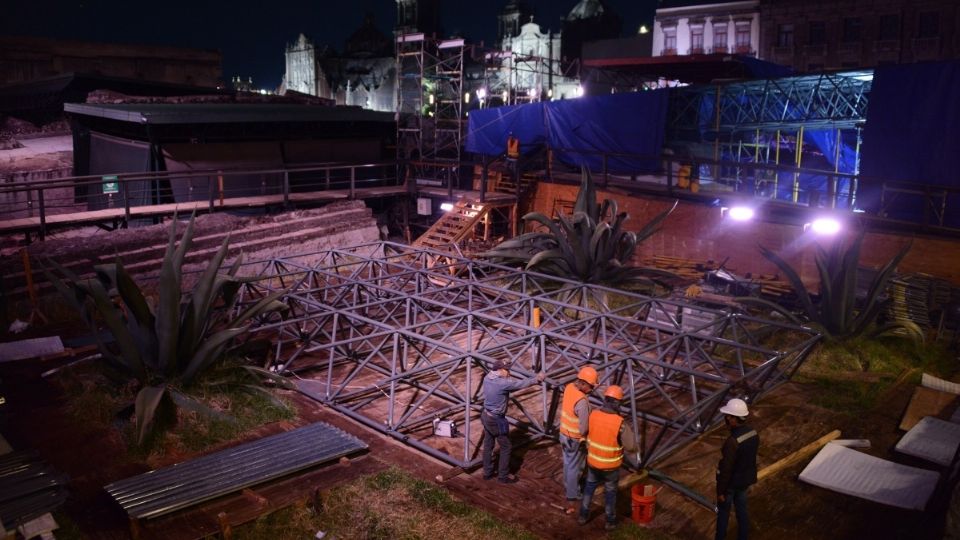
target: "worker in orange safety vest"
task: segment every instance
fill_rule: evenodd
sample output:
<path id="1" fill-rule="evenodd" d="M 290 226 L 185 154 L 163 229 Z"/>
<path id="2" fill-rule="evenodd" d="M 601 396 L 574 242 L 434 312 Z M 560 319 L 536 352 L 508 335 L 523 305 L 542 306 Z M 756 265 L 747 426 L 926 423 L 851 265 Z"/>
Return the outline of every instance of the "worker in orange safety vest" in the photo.
<path id="1" fill-rule="evenodd" d="M 512 133 L 510 133 L 507 139 L 506 150 L 507 158 L 513 160 L 519 159 L 520 154 L 520 142 L 518 138 Z"/>
<path id="2" fill-rule="evenodd" d="M 625 429 L 623 419 L 619 413 L 620 401 L 624 398 L 623 390 L 618 385 L 610 385 L 604 393 L 604 407 L 600 410 L 595 410 L 590 413 L 587 437 L 587 476 L 578 519 L 580 525 L 587 524 L 589 509 L 593 494 L 600 483 L 604 483 L 604 490 L 606 521 L 605 530 L 614 530 L 617 524 L 616 509 L 616 499 L 620 468 L 623 462 L 624 448 L 630 451 L 635 450 L 631 432 Z"/>
<path id="3" fill-rule="evenodd" d="M 563 475 L 567 505 L 566 514 L 571 515 L 575 514 L 581 497 L 580 481 L 583 473 L 586 456 L 585 438 L 588 432 L 590 409 L 588 396 L 598 384 L 598 373 L 591 365 L 579 369 L 578 378 L 566 386 L 563 393 L 560 420 L 559 437 L 563 458 Z"/>

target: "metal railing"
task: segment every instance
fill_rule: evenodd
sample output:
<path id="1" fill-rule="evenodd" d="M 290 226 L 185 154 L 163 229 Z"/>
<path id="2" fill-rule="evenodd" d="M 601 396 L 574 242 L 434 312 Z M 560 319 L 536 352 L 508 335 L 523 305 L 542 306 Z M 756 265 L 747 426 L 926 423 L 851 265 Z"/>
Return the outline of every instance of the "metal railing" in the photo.
<path id="1" fill-rule="evenodd" d="M 140 172 L 81 176 L 4 185 L 0 187 L 0 226 L 7 232 L 34 232 L 43 240 L 51 226 L 87 222 L 113 222 L 118 226 L 124 226 L 134 219 L 170 214 L 179 207 L 209 212 L 247 206 L 289 206 L 297 200 L 308 200 L 311 193 L 338 191 L 351 200 L 366 188 L 403 185 L 403 179 L 398 173 L 397 162 L 390 161 L 364 164 L 322 164 L 291 168 L 237 169 L 216 169 L 193 171 Z M 72 214 L 73 218 L 67 218 L 61 214 Z"/>

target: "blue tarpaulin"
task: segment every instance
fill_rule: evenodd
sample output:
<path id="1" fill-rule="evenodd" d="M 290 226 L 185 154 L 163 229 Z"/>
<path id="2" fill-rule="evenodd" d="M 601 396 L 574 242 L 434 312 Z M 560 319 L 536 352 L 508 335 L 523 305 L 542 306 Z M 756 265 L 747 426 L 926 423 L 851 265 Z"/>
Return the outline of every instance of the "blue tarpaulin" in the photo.
<path id="1" fill-rule="evenodd" d="M 607 171 L 639 173 L 655 171 L 660 165 L 659 156 L 662 149 L 669 91 L 665 89 L 651 91 L 486 109 L 471 111 L 469 122 L 466 150 L 491 156 L 504 153 L 507 137 L 512 133 L 521 141 L 521 151 L 526 152 L 545 143 L 556 150 L 555 158 L 571 165 L 586 165 L 595 170 L 601 170 L 602 164 L 601 153 L 651 156 L 651 159 L 623 158 L 609 158 L 607 165 Z M 559 149 L 577 150 L 579 152 L 564 152 Z"/>
<path id="2" fill-rule="evenodd" d="M 863 201 L 867 208 L 875 209 L 879 207 L 880 186 L 873 179 L 893 180 L 915 184 L 927 184 L 960 187 L 960 100 L 957 95 L 960 84 L 960 61 L 881 66 L 875 70 L 863 140 L 861 163 Z M 899 195 L 896 208 L 888 211 L 888 217 L 915 220 L 925 211 L 921 195 Z M 954 216 L 951 225 L 960 225 L 960 216 Z M 958 201 L 951 199 L 947 206 L 954 206 Z"/>

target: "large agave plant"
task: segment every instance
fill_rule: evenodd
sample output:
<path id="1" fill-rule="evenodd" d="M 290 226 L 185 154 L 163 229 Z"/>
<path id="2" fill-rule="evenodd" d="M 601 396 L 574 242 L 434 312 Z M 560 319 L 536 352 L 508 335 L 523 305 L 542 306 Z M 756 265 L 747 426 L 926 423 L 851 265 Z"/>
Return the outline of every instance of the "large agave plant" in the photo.
<path id="1" fill-rule="evenodd" d="M 580 188 L 572 217 L 559 215 L 557 223 L 541 213 L 529 213 L 523 217 L 523 221 L 538 223 L 547 229 L 523 234 L 503 242 L 481 256 L 508 264 L 523 264 L 526 269 L 554 276 L 588 283 L 622 287 L 629 284 L 653 285 L 659 277 L 673 277 L 669 273 L 655 269 L 628 266 L 638 244 L 660 230 L 663 222 L 677 204 L 654 217 L 639 232 L 627 231 L 623 225 L 629 217 L 627 213 L 619 213 L 616 201 L 607 199 L 597 205 L 595 188 L 589 171 L 583 168 Z"/>
<path id="2" fill-rule="evenodd" d="M 180 241 L 176 243 L 176 218 L 171 224 L 169 238 L 159 277 L 158 296 L 155 309 L 120 261 L 95 267 L 96 278 L 82 279 L 52 260 L 44 271 L 48 279 L 79 314 L 98 338 L 100 351 L 105 359 L 138 382 L 139 390 L 135 399 L 134 407 L 141 444 L 154 424 L 159 410 L 180 407 L 210 416 L 219 415 L 187 394 L 184 390 L 221 356 L 231 341 L 247 329 L 252 319 L 265 313 L 286 310 L 286 305 L 278 300 L 285 291 L 275 292 L 260 299 L 233 317 L 243 279 L 236 276 L 241 263 L 240 256 L 224 274 L 220 270 L 229 249 L 226 238 L 185 299 L 181 289 L 183 260 L 192 242 L 194 220 L 192 216 Z M 112 344 L 99 341 L 100 324 L 104 326 L 114 337 Z M 113 291 L 121 302 L 114 302 Z"/>
<path id="3" fill-rule="evenodd" d="M 760 250 L 763 256 L 775 264 L 789 280 L 795 291 L 804 316 L 824 333 L 827 338 L 840 341 L 858 337 L 867 333 L 874 335 L 898 332 L 922 341 L 924 335 L 917 325 L 909 321 L 894 321 L 877 327 L 875 323 L 885 304 L 884 293 L 896 268 L 911 248 L 908 244 L 876 273 L 862 302 L 857 301 L 858 282 L 857 277 L 861 247 L 866 233 L 862 232 L 846 246 L 843 241 L 836 241 L 827 249 L 817 245 L 816 264 L 820 279 L 819 298 L 816 302 L 800 278 L 799 274 L 792 266 L 771 250 L 761 246 Z M 795 322 L 801 323 L 788 309 L 763 299 L 745 298 L 741 301 L 764 305 L 786 316 Z"/>

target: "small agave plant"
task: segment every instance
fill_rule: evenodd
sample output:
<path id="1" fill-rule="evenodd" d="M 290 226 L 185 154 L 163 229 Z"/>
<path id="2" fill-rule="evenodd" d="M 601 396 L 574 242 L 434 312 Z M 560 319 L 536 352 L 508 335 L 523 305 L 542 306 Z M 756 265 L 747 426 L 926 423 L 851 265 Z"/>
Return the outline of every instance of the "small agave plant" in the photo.
<path id="1" fill-rule="evenodd" d="M 923 332 L 916 324 L 909 321 L 893 321 L 879 326 L 875 324 L 886 303 L 884 294 L 896 268 L 909 251 L 909 245 L 902 249 L 876 273 L 868 287 L 865 299 L 861 302 L 857 302 L 858 270 L 861 248 L 866 232 L 861 232 L 853 241 L 846 245 L 838 239 L 828 249 L 818 246 L 815 260 L 820 280 L 818 301 L 814 301 L 814 295 L 807 289 L 796 270 L 772 250 L 760 246 L 761 254 L 777 266 L 787 278 L 796 293 L 803 316 L 829 340 L 844 341 L 864 335 L 876 336 L 890 334 L 910 337 L 918 341 L 923 341 Z M 783 315 L 797 324 L 803 324 L 790 310 L 778 304 L 757 298 L 740 298 L 743 302 L 761 305 Z"/>
<path id="2" fill-rule="evenodd" d="M 47 278 L 89 326 L 98 341 L 100 352 L 109 363 L 136 380 L 139 388 L 134 404 L 140 444 L 155 425 L 160 410 L 175 411 L 177 407 L 214 417 L 224 417 L 185 392 L 202 373 L 221 357 L 233 339 L 248 329 L 252 319 L 268 313 L 285 311 L 287 307 L 280 299 L 285 291 L 278 291 L 259 299 L 234 316 L 239 291 L 245 279 L 236 276 L 241 264 L 241 256 L 222 274 L 221 267 L 227 254 L 229 238 L 225 239 L 189 294 L 184 297 L 181 287 L 183 261 L 192 241 L 194 218 L 190 220 L 180 241 L 176 243 L 176 217 L 173 218 L 159 278 L 158 297 L 155 308 L 120 262 L 95 266 L 96 277 L 82 279 L 51 259 L 44 271 Z M 107 343 L 98 338 L 101 324 L 111 333 L 114 342 Z M 115 303 L 113 290 L 120 299 Z"/>

